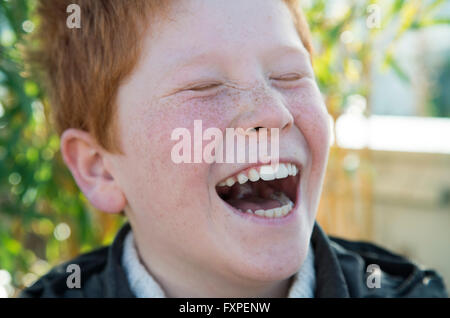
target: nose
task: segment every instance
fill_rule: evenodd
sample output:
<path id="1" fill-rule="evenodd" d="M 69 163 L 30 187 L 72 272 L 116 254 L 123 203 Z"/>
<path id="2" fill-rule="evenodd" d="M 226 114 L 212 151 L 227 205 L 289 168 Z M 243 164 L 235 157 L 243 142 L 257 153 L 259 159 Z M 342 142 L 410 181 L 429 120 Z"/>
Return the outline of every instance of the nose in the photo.
<path id="1" fill-rule="evenodd" d="M 258 130 L 261 128 L 266 128 L 269 133 L 272 128 L 279 128 L 279 134 L 285 133 L 293 126 L 294 120 L 293 116 L 285 104 L 283 97 L 279 94 L 270 90 L 270 88 L 265 87 L 246 91 L 243 95 L 247 95 L 241 100 L 242 106 L 242 110 L 235 118 L 232 124 L 232 128 L 242 128 L 246 131 L 253 130 Z"/>

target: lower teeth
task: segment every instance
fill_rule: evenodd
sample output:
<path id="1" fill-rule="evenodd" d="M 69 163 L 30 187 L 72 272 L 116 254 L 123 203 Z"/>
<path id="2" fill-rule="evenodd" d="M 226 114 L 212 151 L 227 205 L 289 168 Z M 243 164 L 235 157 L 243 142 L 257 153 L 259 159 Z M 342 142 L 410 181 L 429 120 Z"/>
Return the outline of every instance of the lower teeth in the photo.
<path id="1" fill-rule="evenodd" d="M 281 206 L 280 207 L 267 210 L 260 209 L 255 211 L 253 211 L 249 209 L 245 212 L 263 217 L 272 218 L 282 217 L 288 214 L 291 210 L 294 205 L 292 201 L 283 193 L 282 192 L 278 192 L 271 195 L 271 198 L 280 202 Z M 243 212 L 242 210 L 239 211 Z"/>

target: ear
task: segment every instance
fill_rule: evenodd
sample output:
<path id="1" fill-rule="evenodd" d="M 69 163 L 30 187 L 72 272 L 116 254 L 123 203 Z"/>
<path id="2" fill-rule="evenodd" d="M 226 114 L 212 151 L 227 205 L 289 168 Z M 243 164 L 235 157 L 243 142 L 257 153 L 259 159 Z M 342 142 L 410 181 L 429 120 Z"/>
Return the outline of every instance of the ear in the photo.
<path id="1" fill-rule="evenodd" d="M 70 170 L 78 186 L 93 206 L 102 211 L 109 213 L 119 213 L 126 207 L 126 199 L 124 194 L 105 163 L 105 152 L 96 142 L 89 133 L 81 130 L 69 128 L 61 135 L 61 151 L 64 161 Z"/>

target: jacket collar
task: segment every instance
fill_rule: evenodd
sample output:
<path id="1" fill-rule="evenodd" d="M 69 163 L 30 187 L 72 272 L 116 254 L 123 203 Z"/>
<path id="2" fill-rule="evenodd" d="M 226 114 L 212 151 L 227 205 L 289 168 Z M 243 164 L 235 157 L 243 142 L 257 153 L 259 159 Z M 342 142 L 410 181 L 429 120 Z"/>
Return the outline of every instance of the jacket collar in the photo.
<path id="1" fill-rule="evenodd" d="M 346 298 L 350 297 L 348 287 L 344 277 L 344 274 L 338 260 L 337 256 L 332 248 L 330 240 L 317 223 L 315 223 L 311 239 L 314 250 L 315 260 L 314 264 L 316 273 L 316 298 Z M 104 291 L 105 297 L 118 298 L 134 298 L 135 296 L 131 290 L 125 271 L 121 264 L 122 253 L 126 236 L 131 229 L 130 224 L 126 223 L 119 231 L 113 243 L 109 248 L 105 270 L 103 274 Z"/>
<path id="2" fill-rule="evenodd" d="M 344 274 L 334 250 L 332 249 L 331 242 L 328 237 L 323 231 L 316 221 L 314 226 L 311 241 L 314 247 L 315 252 L 316 286 L 316 298 L 346 298 L 350 297 L 349 291 Z"/>

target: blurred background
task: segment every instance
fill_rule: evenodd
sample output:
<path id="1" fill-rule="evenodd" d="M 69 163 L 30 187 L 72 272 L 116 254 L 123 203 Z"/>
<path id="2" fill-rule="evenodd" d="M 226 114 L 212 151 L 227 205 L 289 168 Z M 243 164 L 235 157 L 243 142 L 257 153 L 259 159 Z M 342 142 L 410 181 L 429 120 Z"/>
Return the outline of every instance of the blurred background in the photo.
<path id="1" fill-rule="evenodd" d="M 387 0 L 383 1 L 349 0 L 303 0 L 302 4 L 310 23 L 315 43 L 314 69 L 330 113 L 334 131 L 326 180 L 317 219 L 328 234 L 350 239 L 370 241 L 397 252 L 424 266 L 436 269 L 450 287 L 450 0 Z M 103 214 L 91 207 L 74 182 L 59 153 L 59 138 L 51 128 L 46 97 L 39 85 L 27 72 L 20 53 L 21 46 L 38 23 L 33 15 L 36 0 L 0 0 L 0 297 L 15 297 L 22 288 L 30 285 L 53 266 L 78 254 L 111 242 L 117 230 L 126 220 L 122 217 Z"/>

